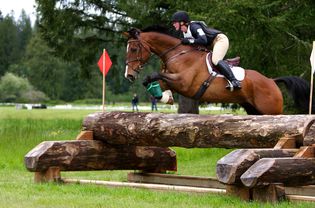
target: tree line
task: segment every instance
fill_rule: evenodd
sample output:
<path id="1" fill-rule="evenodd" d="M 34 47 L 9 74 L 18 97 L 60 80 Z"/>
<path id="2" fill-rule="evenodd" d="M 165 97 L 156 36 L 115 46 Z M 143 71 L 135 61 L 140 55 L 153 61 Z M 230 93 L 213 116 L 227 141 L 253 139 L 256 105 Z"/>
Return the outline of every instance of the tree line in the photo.
<path id="1" fill-rule="evenodd" d="M 1 84 L 8 74 L 29 82 L 30 88 L 39 99 L 73 101 L 72 100 L 101 98 L 102 78 L 96 64 L 104 47 L 109 52 L 113 65 L 106 78 L 109 101 L 114 101 L 131 99 L 132 93 L 137 92 L 140 96 L 140 101 L 149 96 L 139 81 L 131 86 L 124 78 L 126 41 L 122 35 L 122 31 L 127 31 L 132 27 L 143 28 L 155 24 L 165 25 L 171 28 L 170 18 L 173 13 L 179 10 L 186 10 L 190 15 L 192 20 L 198 20 L 205 21 L 208 25 L 224 32 L 230 38 L 230 49 L 226 57 L 241 56 L 241 66 L 248 69 L 253 69 L 270 77 L 290 75 L 300 76 L 306 79 L 310 79 L 310 64 L 309 60 L 315 28 L 313 21 L 315 17 L 315 2 L 311 0 L 262 0 L 254 2 L 250 0 L 243 0 L 223 1 L 217 0 L 205 1 L 197 0 L 193 1 L 155 0 L 113 0 L 97 1 L 87 0 L 75 1 L 53 0 L 36 0 L 37 20 L 34 26 L 31 26 L 29 17 L 23 13 L 16 22 L 12 15 L 0 16 L 0 89 L 0 101 L 17 101 L 22 95 L 9 96 L 1 92 Z M 140 78 L 153 71 L 157 71 L 160 66 L 158 59 L 153 59 L 146 67 Z"/>

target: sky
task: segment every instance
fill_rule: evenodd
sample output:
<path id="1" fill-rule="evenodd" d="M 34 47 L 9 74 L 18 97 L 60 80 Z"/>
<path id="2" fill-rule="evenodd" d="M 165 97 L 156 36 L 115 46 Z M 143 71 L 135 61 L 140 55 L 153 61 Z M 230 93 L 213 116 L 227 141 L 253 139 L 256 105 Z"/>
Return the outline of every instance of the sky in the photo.
<path id="1" fill-rule="evenodd" d="M 35 10 L 34 6 L 35 4 L 35 0 L 0 0 L 0 9 L 1 11 L 3 16 L 5 16 L 10 13 L 11 13 L 12 9 L 14 12 L 14 16 L 16 20 L 19 18 L 20 14 L 22 9 L 24 9 L 26 13 L 31 19 L 32 24 L 34 24 L 36 18 L 35 14 Z"/>

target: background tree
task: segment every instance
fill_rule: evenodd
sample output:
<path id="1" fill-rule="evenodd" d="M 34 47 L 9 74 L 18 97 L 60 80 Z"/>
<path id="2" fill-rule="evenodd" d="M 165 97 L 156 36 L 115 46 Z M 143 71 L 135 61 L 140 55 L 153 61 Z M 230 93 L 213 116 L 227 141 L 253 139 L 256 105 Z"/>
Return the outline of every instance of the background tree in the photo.
<path id="1" fill-rule="evenodd" d="M 11 64 L 15 64 L 19 62 L 22 58 L 25 52 L 25 49 L 28 42 L 32 35 L 32 29 L 31 25 L 30 18 L 26 15 L 24 10 L 22 10 L 21 15 L 18 21 L 16 22 L 12 14 L 5 16 L 4 18 L 0 18 L 0 76 L 4 75 L 8 70 Z"/>
<path id="2" fill-rule="evenodd" d="M 6 73 L 5 75 L 1 77 L 0 82 L 0 101 L 3 102 L 38 102 L 47 100 L 47 98 L 45 94 L 40 91 L 34 89 L 34 88 L 29 82 L 27 79 L 19 77 L 11 73 Z"/>
<path id="3" fill-rule="evenodd" d="M 17 22 L 18 36 L 18 46 L 20 54 L 19 56 L 21 57 L 24 55 L 26 48 L 26 47 L 30 40 L 33 34 L 33 30 L 31 25 L 31 21 L 29 17 L 29 16 L 26 15 L 25 10 L 22 9 L 21 14 Z"/>
<path id="4" fill-rule="evenodd" d="M 1 20 L 0 21 L 0 76 L 3 76 L 8 69 L 11 62 L 12 63 L 17 62 L 19 58 L 19 52 L 18 33 L 18 29 L 16 25 L 15 24 L 13 17 L 9 15 L 7 15 Z"/>

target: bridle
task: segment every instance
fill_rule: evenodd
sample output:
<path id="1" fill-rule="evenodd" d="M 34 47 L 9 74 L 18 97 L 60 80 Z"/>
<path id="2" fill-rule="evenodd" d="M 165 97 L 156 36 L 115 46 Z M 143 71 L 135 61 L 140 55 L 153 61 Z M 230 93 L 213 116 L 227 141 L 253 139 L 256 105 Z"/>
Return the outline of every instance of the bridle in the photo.
<path id="1" fill-rule="evenodd" d="M 125 64 L 128 65 L 129 65 L 129 63 L 137 61 L 140 63 L 138 67 L 134 68 L 130 68 L 134 71 L 138 73 L 139 73 L 141 68 L 143 68 L 143 66 L 147 64 L 146 59 L 145 61 L 142 57 L 143 52 L 142 49 L 143 47 L 150 55 L 149 60 L 152 54 L 152 53 L 149 47 L 147 49 L 140 39 L 132 39 L 134 40 L 129 40 L 127 43 L 129 44 L 133 42 L 139 43 L 138 44 L 137 50 L 137 54 L 136 58 L 130 60 L 126 60 Z"/>

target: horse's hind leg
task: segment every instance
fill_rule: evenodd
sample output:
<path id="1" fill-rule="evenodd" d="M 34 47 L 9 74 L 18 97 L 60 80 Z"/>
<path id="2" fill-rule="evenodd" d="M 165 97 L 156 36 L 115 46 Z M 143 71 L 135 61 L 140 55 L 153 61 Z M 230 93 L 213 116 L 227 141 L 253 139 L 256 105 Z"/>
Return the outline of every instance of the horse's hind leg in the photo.
<path id="1" fill-rule="evenodd" d="M 246 111 L 248 115 L 262 115 L 262 113 L 257 110 L 254 106 L 248 103 L 244 103 L 240 104 L 245 110 Z"/>
<path id="2" fill-rule="evenodd" d="M 271 115 L 275 115 L 282 114 L 283 106 L 283 100 L 281 91 L 273 80 L 268 78 L 257 72 L 251 70 L 247 70 L 247 82 L 244 83 L 248 88 L 246 96 L 247 98 L 246 102 L 250 104 L 256 110 L 250 109 L 252 107 L 247 107 L 250 113 L 254 112 L 256 114 Z"/>
<path id="3" fill-rule="evenodd" d="M 280 90 L 275 83 L 270 84 L 269 82 L 269 87 L 266 86 L 262 91 L 261 87 L 259 90 L 254 91 L 253 104 L 254 108 L 259 112 L 264 115 L 277 115 L 282 114 L 283 110 L 283 101 L 282 94 Z"/>

